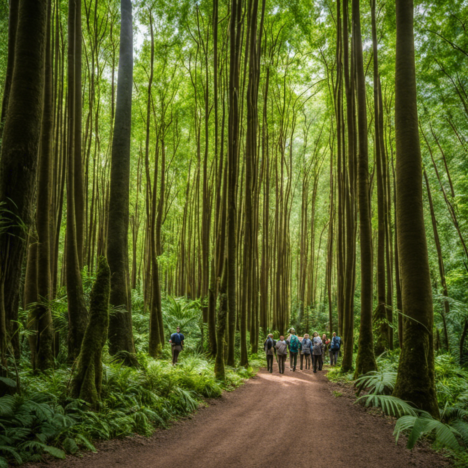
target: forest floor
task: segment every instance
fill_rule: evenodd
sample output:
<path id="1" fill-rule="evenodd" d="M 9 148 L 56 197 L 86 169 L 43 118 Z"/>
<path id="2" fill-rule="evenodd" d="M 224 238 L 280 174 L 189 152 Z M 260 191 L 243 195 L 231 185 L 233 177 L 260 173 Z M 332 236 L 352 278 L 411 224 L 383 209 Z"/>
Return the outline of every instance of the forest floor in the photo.
<path id="1" fill-rule="evenodd" d="M 119 466 L 137 468 L 172 467 L 208 468 L 233 467 L 267 467 L 271 468 L 328 466 L 354 468 L 427 467 L 436 468 L 452 465 L 447 459 L 432 451 L 428 445 L 419 445 L 412 451 L 406 450 L 403 436 L 396 446 L 393 435 L 394 421 L 354 403 L 354 394 L 351 389 L 328 381 L 323 371 L 315 374 L 310 370 L 291 372 L 287 366 L 284 376 L 279 374 L 275 363 L 274 373 L 270 374 L 264 369 L 234 392 L 224 392 L 221 398 L 210 400 L 196 414 L 175 422 L 168 430 L 157 430 L 151 438 L 138 436 L 100 443 L 96 454 L 88 452 L 81 458 L 67 456 L 67 460 L 32 464 L 28 467 L 106 468 Z"/>

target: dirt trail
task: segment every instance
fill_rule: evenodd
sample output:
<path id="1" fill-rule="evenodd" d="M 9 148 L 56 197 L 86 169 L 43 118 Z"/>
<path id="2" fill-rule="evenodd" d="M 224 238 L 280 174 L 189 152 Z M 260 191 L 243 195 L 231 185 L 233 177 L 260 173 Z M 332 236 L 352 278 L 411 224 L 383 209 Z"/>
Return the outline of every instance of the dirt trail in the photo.
<path id="1" fill-rule="evenodd" d="M 102 468 L 118 466 L 141 468 L 170 467 L 211 468 L 234 467 L 318 467 L 327 466 L 352 468 L 437 467 L 448 466 L 446 461 L 426 448 L 418 448 L 413 452 L 406 450 L 402 441 L 396 446 L 392 435 L 393 424 L 382 418 L 368 414 L 345 396 L 335 397 L 331 390 L 336 388 L 329 383 L 323 373 L 313 374 L 310 370 L 291 372 L 287 367 L 285 375 L 278 374 L 275 363 L 275 371 L 272 375 L 263 369 L 242 387 L 215 400 L 210 401 L 210 405 L 199 410 L 197 414 L 173 425 L 170 429 L 158 431 L 149 439 L 138 437 L 120 441 L 112 441 L 101 444 L 97 454 L 86 453 L 83 459 L 70 458 L 47 466 Z"/>

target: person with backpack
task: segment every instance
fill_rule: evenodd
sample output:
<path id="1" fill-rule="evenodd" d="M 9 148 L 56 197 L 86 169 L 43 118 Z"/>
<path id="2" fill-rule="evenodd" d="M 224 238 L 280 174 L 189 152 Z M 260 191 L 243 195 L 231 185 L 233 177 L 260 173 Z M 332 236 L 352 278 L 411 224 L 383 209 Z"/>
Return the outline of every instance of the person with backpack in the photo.
<path id="1" fill-rule="evenodd" d="M 267 368 L 270 373 L 274 372 L 273 371 L 273 357 L 275 353 L 276 355 L 276 347 L 275 349 L 276 342 L 273 338 L 273 334 L 270 333 L 264 343 L 264 349 L 266 353 L 267 363 Z"/>
<path id="2" fill-rule="evenodd" d="M 291 328 L 290 331 L 290 335 L 288 339 L 285 341 L 287 342 L 290 354 L 290 368 L 291 372 L 296 370 L 297 361 L 297 357 L 300 347 L 300 343 L 299 339 L 296 335 L 295 329 Z"/>
<path id="3" fill-rule="evenodd" d="M 305 334 L 300 347 L 301 351 L 300 360 L 300 370 L 303 370 L 303 362 L 305 358 L 305 367 L 306 369 L 310 369 L 311 365 L 311 354 L 312 342 L 309 338 L 309 334 Z"/>
<path id="4" fill-rule="evenodd" d="M 177 364 L 178 360 L 179 353 L 182 351 L 184 344 L 184 336 L 180 331 L 180 327 L 177 327 L 177 332 L 172 334 L 170 339 L 169 342 L 171 343 L 172 353 L 172 364 L 175 365 Z"/>
<path id="5" fill-rule="evenodd" d="M 342 341 L 341 343 L 341 338 L 336 335 L 336 332 L 334 332 L 333 335 L 330 345 L 330 363 L 332 366 L 336 365 L 338 356 L 341 347 Z"/>
<path id="6" fill-rule="evenodd" d="M 280 374 L 284 374 L 285 367 L 285 363 L 287 355 L 288 344 L 287 343 L 284 339 L 284 335 L 281 335 L 279 341 L 277 341 L 275 346 L 278 364 Z"/>
<path id="7" fill-rule="evenodd" d="M 329 350 L 329 345 L 331 340 L 327 339 L 326 333 L 322 335 L 323 353 L 323 358 L 324 364 Z"/>
<path id="8" fill-rule="evenodd" d="M 319 344 L 323 343 L 322 342 L 322 340 L 319 335 L 318 332 L 314 332 L 314 335 L 312 340 L 314 345 L 318 343 Z"/>
<path id="9" fill-rule="evenodd" d="M 317 367 L 320 372 L 322 370 L 323 360 L 322 361 L 323 346 L 321 342 L 320 343 L 316 342 L 313 346 L 312 350 L 313 356 L 313 373 L 317 373 Z"/>

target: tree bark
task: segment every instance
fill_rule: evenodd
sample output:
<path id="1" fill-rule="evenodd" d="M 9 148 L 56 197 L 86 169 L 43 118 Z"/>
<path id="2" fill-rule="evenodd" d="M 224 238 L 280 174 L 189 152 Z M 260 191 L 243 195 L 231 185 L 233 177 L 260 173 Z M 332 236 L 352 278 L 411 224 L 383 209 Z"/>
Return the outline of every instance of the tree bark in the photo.
<path id="1" fill-rule="evenodd" d="M 372 314 L 373 288 L 372 241 L 372 235 L 369 194 L 368 163 L 367 118 L 365 82 L 362 47 L 359 0 L 353 0 L 353 18 L 357 82 L 358 124 L 359 148 L 358 171 L 358 188 L 361 266 L 361 318 L 358 353 L 356 363 L 355 377 L 377 369 L 375 361 L 373 343 Z"/>
<path id="2" fill-rule="evenodd" d="M 111 315 L 109 322 L 109 351 L 111 355 L 122 354 L 123 361 L 130 365 L 137 365 L 135 353 L 132 330 L 131 297 L 129 274 L 128 241 L 129 211 L 130 179 L 130 162 L 133 74 L 133 42 L 132 5 L 131 0 L 121 0 L 121 22 L 119 63 L 117 89 L 117 96 L 112 151 L 108 229 L 107 255 L 111 274 L 111 286 L 110 303 L 114 308 L 119 307 L 126 310 Z"/>
<path id="3" fill-rule="evenodd" d="M 37 330 L 34 368 L 42 371 L 54 367 L 54 335 L 51 311 L 47 303 L 52 299 L 51 289 L 50 240 L 51 212 L 50 207 L 51 203 L 53 132 L 52 71 L 51 50 L 51 6 L 49 0 L 46 54 L 45 59 L 45 81 L 44 108 L 38 174 L 36 221 L 38 239 L 37 250 L 37 286 L 38 302 L 33 313 Z"/>
<path id="4" fill-rule="evenodd" d="M 1 208 L 9 211 L 6 225 L 0 234 L 0 356 L 1 364 L 5 365 L 5 355 L 7 344 L 7 318 L 16 318 L 19 299 L 19 284 L 24 253 L 26 247 L 24 239 L 31 223 L 31 211 L 34 200 L 39 147 L 43 114 L 43 108 L 45 77 L 45 60 L 47 21 L 47 1 L 19 0 L 18 22 L 14 52 L 14 65 L 3 131 L 3 139 L 0 163 L 0 198 Z"/>
<path id="5" fill-rule="evenodd" d="M 69 328 L 68 341 L 68 360 L 71 365 L 80 353 L 81 345 L 87 324 L 88 316 L 85 304 L 81 273 L 81 268 L 77 230 L 78 218 L 76 214 L 75 184 L 77 180 L 75 173 L 78 165 L 76 161 L 77 154 L 75 146 L 77 135 L 76 126 L 82 124 L 77 122 L 77 117 L 81 112 L 77 113 L 75 108 L 81 104 L 81 93 L 76 90 L 77 85 L 75 68 L 77 60 L 76 56 L 77 52 L 76 43 L 78 39 L 76 32 L 77 14 L 78 10 L 77 5 L 81 0 L 69 0 L 68 33 L 68 142 L 67 153 L 68 157 L 67 178 L 67 212 L 66 235 L 66 279 L 68 302 Z M 79 156 L 81 161 L 81 153 Z"/>
<path id="6" fill-rule="evenodd" d="M 415 68 L 413 21 L 413 0 L 396 0 L 396 24 L 397 28 L 395 98 L 396 149 L 398 247 L 402 288 L 402 297 L 405 316 L 403 346 L 400 358 L 396 385 L 393 395 L 410 402 L 438 418 L 439 412 L 435 387 L 434 371 L 433 320 L 432 295 L 422 200 L 422 169 L 418 128 L 417 98 Z"/>
<path id="7" fill-rule="evenodd" d="M 90 295 L 90 319 L 85 333 L 77 363 L 75 374 L 72 381 L 72 397 L 79 398 L 89 403 L 93 409 L 97 409 L 100 398 L 102 383 L 102 351 L 107 339 L 109 320 L 110 273 L 109 267 L 105 258 L 100 256 L 98 264 L 97 276 Z"/>

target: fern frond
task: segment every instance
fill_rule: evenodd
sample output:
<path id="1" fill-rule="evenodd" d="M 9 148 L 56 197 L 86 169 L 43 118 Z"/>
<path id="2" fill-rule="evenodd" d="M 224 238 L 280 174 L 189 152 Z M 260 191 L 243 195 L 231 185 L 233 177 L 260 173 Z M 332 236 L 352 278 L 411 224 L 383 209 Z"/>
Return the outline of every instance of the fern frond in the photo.
<path id="1" fill-rule="evenodd" d="M 396 384 L 397 372 L 381 371 L 372 371 L 358 378 L 355 382 L 356 387 L 358 388 L 358 396 L 362 390 L 367 388 L 369 392 L 381 395 L 384 394 L 391 394 Z"/>
<path id="2" fill-rule="evenodd" d="M 64 451 L 58 448 L 51 446 L 45 446 L 46 447 L 43 447 L 44 452 L 45 452 L 51 455 L 56 458 L 63 459 L 67 458 L 66 457 L 66 455 Z"/>
<path id="3" fill-rule="evenodd" d="M 366 408 L 370 406 L 376 407 L 380 407 L 385 414 L 392 416 L 398 416 L 409 415 L 416 416 L 417 414 L 416 410 L 408 403 L 396 397 L 389 395 L 382 395 L 370 394 L 362 396 L 356 400 L 356 402 L 364 400 Z"/>
<path id="4" fill-rule="evenodd" d="M 17 463 L 18 464 L 22 464 L 23 462 L 22 458 L 18 452 L 14 449 L 8 446 L 0 446 L 0 452 L 3 452 L 3 454 L 7 454 L 14 458 Z"/>
<path id="5" fill-rule="evenodd" d="M 394 432 L 395 437 L 397 442 L 402 432 L 411 431 L 408 437 L 407 448 L 412 449 L 419 440 L 424 436 L 435 433 L 435 443 L 454 451 L 459 451 L 460 447 L 456 438 L 459 433 L 455 428 L 445 424 L 433 418 L 427 413 L 423 413 L 419 416 L 404 416 L 398 419 Z"/>

